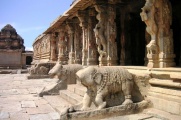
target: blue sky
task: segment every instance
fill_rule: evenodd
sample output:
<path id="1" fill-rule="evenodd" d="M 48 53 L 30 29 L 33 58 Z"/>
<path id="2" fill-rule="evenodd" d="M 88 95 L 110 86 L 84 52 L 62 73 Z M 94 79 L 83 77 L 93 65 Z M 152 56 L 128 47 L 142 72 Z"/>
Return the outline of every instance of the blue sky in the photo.
<path id="1" fill-rule="evenodd" d="M 58 16 L 62 15 L 65 11 L 69 9 L 70 5 L 71 4 L 73 0 L 0 0 L 0 29 L 2 29 L 6 24 L 10 24 L 15 28 L 17 32 L 24 40 L 24 44 L 27 50 L 33 49 L 32 48 L 32 44 L 36 37 L 45 31 L 50 25 L 50 23 L 54 21 Z"/>

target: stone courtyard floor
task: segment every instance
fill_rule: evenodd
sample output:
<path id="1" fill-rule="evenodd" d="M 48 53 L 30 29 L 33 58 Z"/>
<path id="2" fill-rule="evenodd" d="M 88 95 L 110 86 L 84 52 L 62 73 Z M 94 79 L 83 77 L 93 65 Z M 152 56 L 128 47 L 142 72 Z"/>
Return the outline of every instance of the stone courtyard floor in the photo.
<path id="1" fill-rule="evenodd" d="M 59 114 L 52 106 L 44 97 L 40 97 L 36 94 L 39 92 L 43 89 L 44 86 L 46 86 L 52 82 L 51 79 L 27 79 L 27 74 L 0 74 L 0 120 L 57 120 L 61 119 Z M 121 116 L 120 116 L 104 119 L 101 120 L 163 120 L 161 119 L 167 120 L 167 119 L 164 118 L 168 118 L 168 120 L 173 120 L 179 119 L 178 117 L 174 118 L 174 116 L 169 117 L 171 116 L 168 114 L 162 113 L 159 111 L 155 111 L 154 109 L 148 114 L 142 113 L 133 115 Z M 50 100 L 55 98 L 55 96 L 48 96 Z M 163 116 L 161 117 L 154 117 L 158 114 Z"/>

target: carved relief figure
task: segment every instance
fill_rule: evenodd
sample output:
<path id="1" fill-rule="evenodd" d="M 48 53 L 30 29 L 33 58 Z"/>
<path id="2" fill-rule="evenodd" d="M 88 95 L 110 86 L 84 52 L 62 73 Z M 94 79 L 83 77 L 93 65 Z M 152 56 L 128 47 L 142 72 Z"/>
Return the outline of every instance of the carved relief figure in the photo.
<path id="1" fill-rule="evenodd" d="M 157 54 L 158 52 L 158 48 L 156 44 L 156 41 L 155 40 L 151 40 L 149 44 L 145 47 L 147 47 L 147 50 L 148 54 Z"/>
<path id="2" fill-rule="evenodd" d="M 122 68 L 118 67 L 96 67 L 90 66 L 86 68 L 81 70 L 76 73 L 77 77 L 77 78 L 81 83 L 83 85 L 87 88 L 87 91 L 84 96 L 83 100 L 83 104 L 81 110 L 85 110 L 89 108 L 92 102 L 97 106 L 97 109 L 102 109 L 106 107 L 107 103 L 105 100 L 105 97 L 109 96 L 111 94 L 115 94 L 118 92 L 123 92 L 123 94 L 125 97 L 124 102 L 121 104 L 126 105 L 133 103 L 132 101 L 132 97 L 131 95 L 133 87 L 133 79 L 132 74 L 131 74 L 126 70 Z"/>
<path id="3" fill-rule="evenodd" d="M 95 8 L 98 13 L 98 15 L 96 17 L 99 21 L 95 28 L 94 29 L 96 39 L 96 43 L 98 46 L 98 51 L 101 57 L 105 55 L 106 54 L 107 46 L 107 42 L 104 34 L 105 30 L 106 23 L 105 25 L 106 20 L 106 16 L 105 12 L 106 8 L 104 6 L 96 5 L 95 4 Z"/>
<path id="4" fill-rule="evenodd" d="M 155 4 L 155 0 L 146 0 L 145 6 L 142 8 L 141 17 L 142 21 L 144 21 L 147 26 L 146 28 L 147 32 L 151 35 L 151 40 L 156 40 L 158 28 L 157 29 L 157 25 L 155 21 L 156 19 L 155 15 L 156 11 Z"/>

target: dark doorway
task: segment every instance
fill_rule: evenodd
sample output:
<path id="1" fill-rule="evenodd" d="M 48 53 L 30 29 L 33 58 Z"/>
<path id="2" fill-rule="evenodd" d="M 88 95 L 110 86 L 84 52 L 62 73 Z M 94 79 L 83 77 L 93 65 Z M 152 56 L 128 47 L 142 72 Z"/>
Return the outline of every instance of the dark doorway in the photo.
<path id="1" fill-rule="evenodd" d="M 32 57 L 31 56 L 27 56 L 26 59 L 26 65 L 31 65 L 32 59 Z"/>
<path id="2" fill-rule="evenodd" d="M 181 66 L 181 1 L 177 0 L 170 0 L 172 7 L 172 24 L 171 28 L 173 31 L 173 35 L 174 51 L 175 56 L 176 54 L 175 60 L 176 66 Z"/>

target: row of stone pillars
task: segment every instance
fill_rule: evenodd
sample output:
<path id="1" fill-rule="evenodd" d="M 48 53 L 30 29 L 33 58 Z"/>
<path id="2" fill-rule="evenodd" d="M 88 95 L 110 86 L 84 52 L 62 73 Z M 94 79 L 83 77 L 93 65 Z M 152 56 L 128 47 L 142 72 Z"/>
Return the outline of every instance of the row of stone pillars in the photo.
<path id="1" fill-rule="evenodd" d="M 106 2 L 103 0 L 91 0 L 93 1 L 91 6 L 84 10 L 79 10 L 76 15 L 76 16 L 62 24 L 52 35 L 51 44 L 51 60 L 56 61 L 57 59 L 63 63 L 67 63 L 67 56 L 69 64 L 82 63 L 82 65 L 92 65 L 109 66 L 118 64 L 117 41 L 117 25 L 115 21 L 117 12 L 115 8 L 120 7 L 120 12 L 121 16 L 120 20 L 121 26 L 121 33 L 118 33 L 121 35 L 120 42 L 121 51 L 120 56 L 120 64 L 123 65 L 125 64 L 125 59 L 126 55 L 125 48 L 125 27 L 124 25 L 125 21 L 125 17 L 126 11 L 118 5 L 117 0 L 109 0 Z M 151 37 L 150 43 L 146 46 L 147 48 L 148 67 L 152 68 L 159 67 L 169 67 L 175 65 L 174 61 L 173 46 L 172 31 L 170 27 L 172 21 L 171 14 L 171 6 L 169 0 L 146 0 L 145 6 L 142 8 L 141 17 L 142 21 L 146 22 L 146 31 Z M 55 48 L 58 43 L 58 50 Z M 56 56 L 58 52 L 58 57 Z"/>

